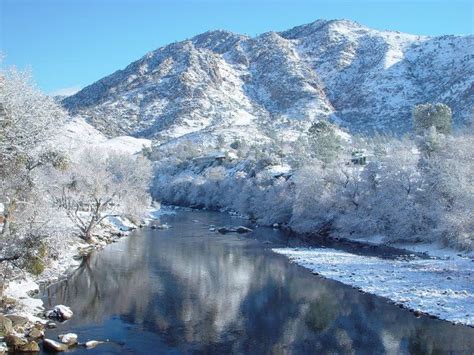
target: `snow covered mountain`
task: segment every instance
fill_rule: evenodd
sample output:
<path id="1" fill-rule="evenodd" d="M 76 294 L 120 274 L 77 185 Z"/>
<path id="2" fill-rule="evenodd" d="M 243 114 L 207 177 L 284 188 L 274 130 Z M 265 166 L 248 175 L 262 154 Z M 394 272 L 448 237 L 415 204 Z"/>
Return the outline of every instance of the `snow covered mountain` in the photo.
<path id="1" fill-rule="evenodd" d="M 414 104 L 429 102 L 444 102 L 453 109 L 455 120 L 458 124 L 466 121 L 474 106 L 474 36 L 455 36 L 427 37 L 395 32 L 373 30 L 356 23 L 344 20 L 318 21 L 282 32 L 269 32 L 252 38 L 224 31 L 207 32 L 188 40 L 168 45 L 146 54 L 143 58 L 87 87 L 62 102 L 72 113 L 79 114 L 108 136 L 128 135 L 165 140 L 194 132 L 228 129 L 266 135 L 305 129 L 315 120 L 328 118 L 355 132 L 381 130 L 403 133 L 411 129 L 411 110 Z"/>

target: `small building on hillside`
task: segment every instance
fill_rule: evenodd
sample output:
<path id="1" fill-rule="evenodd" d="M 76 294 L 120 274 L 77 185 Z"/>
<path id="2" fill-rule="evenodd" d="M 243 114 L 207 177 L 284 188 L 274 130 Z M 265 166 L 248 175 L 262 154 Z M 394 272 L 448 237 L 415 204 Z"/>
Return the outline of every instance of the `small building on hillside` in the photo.
<path id="1" fill-rule="evenodd" d="M 351 162 L 355 165 L 365 165 L 367 161 L 367 155 L 365 151 L 363 150 L 356 150 L 352 152 L 351 157 Z"/>

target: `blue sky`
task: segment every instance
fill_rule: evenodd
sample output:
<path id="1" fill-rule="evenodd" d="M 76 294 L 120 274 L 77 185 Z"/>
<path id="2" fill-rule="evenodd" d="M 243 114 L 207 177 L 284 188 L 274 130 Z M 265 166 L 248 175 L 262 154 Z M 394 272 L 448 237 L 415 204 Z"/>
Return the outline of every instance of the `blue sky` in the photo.
<path id="1" fill-rule="evenodd" d="M 326 19 L 344 18 L 357 21 L 372 28 L 397 30 L 405 32 L 430 35 L 453 34 L 474 34 L 474 2 L 470 0 L 378 0 L 312 0 L 146 0 L 0 0 L 0 51 L 5 55 L 3 65 L 15 65 L 21 68 L 30 68 L 39 87 L 47 93 L 83 87 L 123 67 L 142 56 L 147 52 L 172 42 L 182 40 L 212 29 L 224 29 L 244 34 L 253 35 L 272 30 L 283 30 L 321 18 Z"/>

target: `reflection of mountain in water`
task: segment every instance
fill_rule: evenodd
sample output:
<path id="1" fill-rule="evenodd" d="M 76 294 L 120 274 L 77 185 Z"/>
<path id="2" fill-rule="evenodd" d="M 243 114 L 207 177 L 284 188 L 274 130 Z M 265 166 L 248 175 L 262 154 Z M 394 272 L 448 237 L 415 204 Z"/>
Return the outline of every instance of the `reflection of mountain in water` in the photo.
<path id="1" fill-rule="evenodd" d="M 237 223 L 219 214 L 192 212 L 168 217 L 173 227 L 170 231 L 142 231 L 140 235 L 124 240 L 93 256 L 66 282 L 50 290 L 52 303 L 64 303 L 72 306 L 77 317 L 65 325 L 68 329 L 81 328 L 100 325 L 110 319 L 119 317 L 122 323 L 135 325 L 153 336 L 154 350 L 162 344 L 182 350 L 249 352 L 328 352 L 351 353 L 355 351 L 377 353 L 400 353 L 474 349 L 474 329 L 453 326 L 448 323 L 424 318 L 417 319 L 410 313 L 388 304 L 382 299 L 362 294 L 348 287 L 316 277 L 300 267 L 291 264 L 282 256 L 273 254 L 258 243 L 243 238 L 209 235 L 205 224 L 224 224 Z M 148 340 L 147 345 L 137 342 L 137 350 L 146 351 L 142 347 L 150 346 Z M 196 217 L 205 223 L 196 223 Z"/>

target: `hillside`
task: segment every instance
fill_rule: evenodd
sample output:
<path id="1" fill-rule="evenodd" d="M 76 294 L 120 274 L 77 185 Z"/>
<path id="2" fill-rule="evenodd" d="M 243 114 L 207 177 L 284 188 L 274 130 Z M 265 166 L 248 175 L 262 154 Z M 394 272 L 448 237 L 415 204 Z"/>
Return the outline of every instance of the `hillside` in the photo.
<path id="1" fill-rule="evenodd" d="M 474 36 L 425 37 L 396 32 L 374 30 L 346 20 L 318 21 L 282 32 L 268 32 L 253 38 L 224 31 L 207 32 L 185 41 L 171 44 L 146 54 L 143 58 L 87 87 L 62 102 L 73 113 L 82 115 L 93 125 L 108 136 L 128 135 L 166 140 L 196 131 L 231 127 L 260 132 L 289 133 L 307 128 L 313 120 L 330 119 L 354 132 L 393 131 L 400 134 L 411 129 L 411 109 L 416 103 L 445 101 L 453 109 L 455 122 L 460 125 L 469 117 L 474 101 Z"/>

